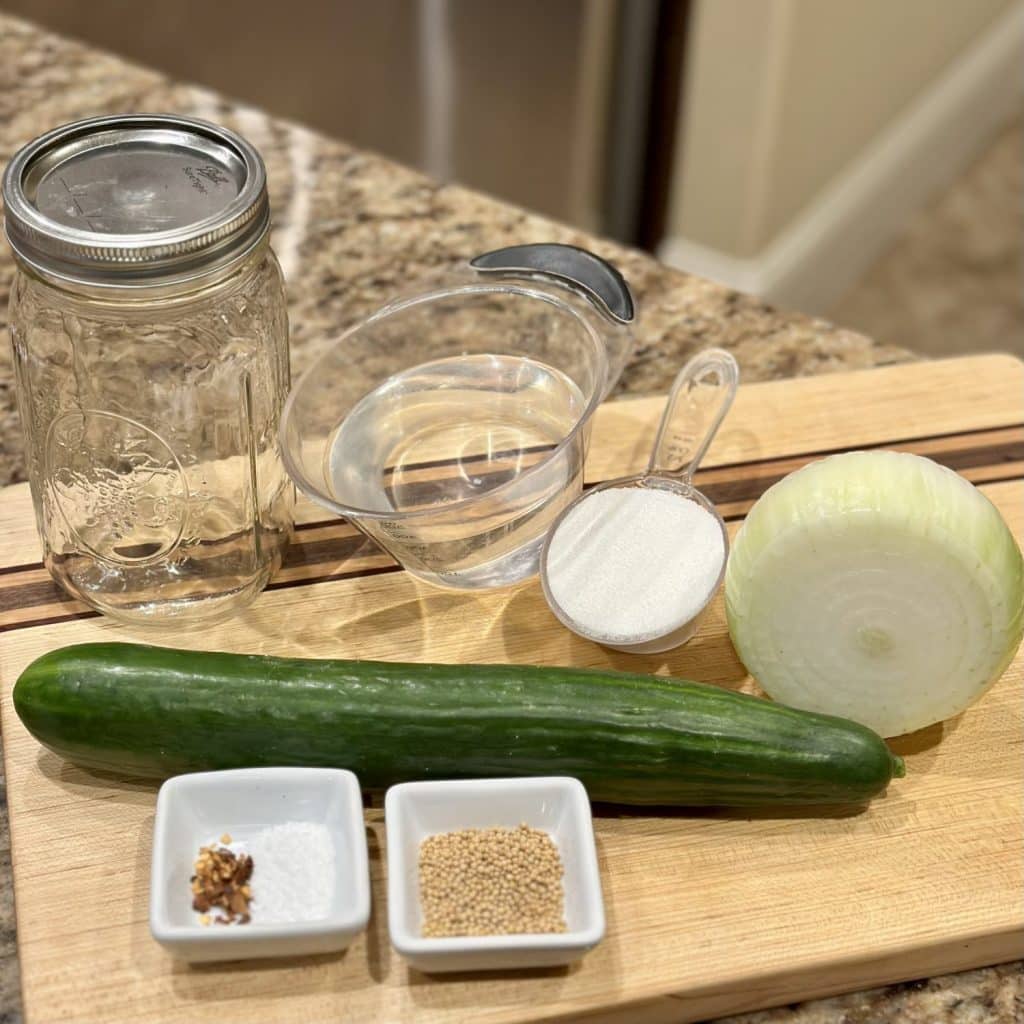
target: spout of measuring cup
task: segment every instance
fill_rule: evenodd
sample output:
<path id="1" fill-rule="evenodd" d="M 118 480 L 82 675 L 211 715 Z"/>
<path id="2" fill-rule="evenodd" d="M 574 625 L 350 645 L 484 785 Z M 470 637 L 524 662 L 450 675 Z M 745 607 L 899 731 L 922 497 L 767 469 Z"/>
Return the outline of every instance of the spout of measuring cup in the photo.
<path id="1" fill-rule="evenodd" d="M 482 274 L 530 278 L 568 290 L 579 300 L 574 304 L 604 341 L 608 367 L 603 396 L 607 396 L 618 380 L 632 351 L 634 339 L 633 327 L 636 320 L 636 303 L 626 280 L 614 265 L 593 253 L 575 246 L 555 243 L 538 243 L 506 247 L 476 256 L 469 264 L 474 270 Z"/>

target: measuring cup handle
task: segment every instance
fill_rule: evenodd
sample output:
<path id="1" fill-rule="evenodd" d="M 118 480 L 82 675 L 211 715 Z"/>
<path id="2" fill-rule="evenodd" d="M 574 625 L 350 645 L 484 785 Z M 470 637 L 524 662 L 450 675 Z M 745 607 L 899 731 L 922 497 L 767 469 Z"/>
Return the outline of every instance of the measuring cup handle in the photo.
<path id="1" fill-rule="evenodd" d="M 732 403 L 738 385 L 739 369 L 734 357 L 724 349 L 710 348 L 697 354 L 684 365 L 673 383 L 658 430 L 648 470 L 651 475 L 669 476 L 689 483 Z"/>
<path id="2" fill-rule="evenodd" d="M 507 247 L 479 255 L 470 261 L 470 266 L 482 273 L 521 275 L 538 275 L 555 279 L 577 289 L 606 317 L 615 323 L 624 325 L 633 322 L 636 314 L 633 298 L 627 283 L 616 267 L 589 251 L 571 245 L 555 243 L 534 243 Z"/>

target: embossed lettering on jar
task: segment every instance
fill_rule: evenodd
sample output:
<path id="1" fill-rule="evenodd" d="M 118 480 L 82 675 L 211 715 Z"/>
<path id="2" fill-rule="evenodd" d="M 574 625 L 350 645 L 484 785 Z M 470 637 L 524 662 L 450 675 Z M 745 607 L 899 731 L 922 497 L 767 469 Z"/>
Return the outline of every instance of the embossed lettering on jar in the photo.
<path id="1" fill-rule="evenodd" d="M 11 294 L 10 323 L 27 465 L 46 566 L 67 590 L 102 611 L 132 622 L 166 623 L 227 616 L 258 594 L 278 566 L 291 528 L 293 491 L 279 458 L 278 421 L 289 384 L 287 324 L 282 276 L 269 244 L 269 208 L 264 167 L 255 149 L 235 134 L 206 123 L 168 116 L 139 115 L 90 119 L 56 129 L 16 153 L 4 177 L 5 229 L 19 267 Z"/>

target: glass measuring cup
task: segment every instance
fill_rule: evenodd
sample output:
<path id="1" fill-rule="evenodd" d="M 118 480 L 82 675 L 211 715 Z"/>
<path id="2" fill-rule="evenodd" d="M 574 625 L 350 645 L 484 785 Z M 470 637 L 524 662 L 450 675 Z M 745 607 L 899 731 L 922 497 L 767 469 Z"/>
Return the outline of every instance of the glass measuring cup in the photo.
<path id="1" fill-rule="evenodd" d="M 347 518 L 389 552 L 410 573 L 432 584 L 468 590 L 515 583 L 537 572 L 543 538 L 556 515 L 580 493 L 591 416 L 616 379 L 630 346 L 634 305 L 628 287 L 613 266 L 584 250 L 558 245 L 516 246 L 480 256 L 446 286 L 392 303 L 344 334 L 298 381 L 284 408 L 281 431 L 284 464 L 300 490 L 318 503 Z"/>
<path id="2" fill-rule="evenodd" d="M 738 385 L 739 371 L 734 357 L 725 350 L 712 348 L 696 354 L 679 372 L 670 391 L 646 472 L 612 480 L 590 489 L 560 513 L 545 542 L 541 557 L 541 580 L 545 597 L 554 615 L 576 634 L 611 648 L 634 653 L 660 653 L 679 646 L 691 638 L 724 577 L 729 545 L 726 526 L 713 503 L 692 484 L 693 476 L 730 407 Z M 567 612 L 555 595 L 550 575 L 557 570 L 552 561 L 552 548 L 559 531 L 577 508 L 602 490 L 644 488 L 668 491 L 700 506 L 713 517 L 722 535 L 722 557 L 719 575 L 696 612 L 668 628 L 632 634 L 625 639 L 613 638 L 587 630 Z M 600 558 L 603 539 L 592 532 L 583 534 L 572 547 L 557 545 L 567 558 Z"/>

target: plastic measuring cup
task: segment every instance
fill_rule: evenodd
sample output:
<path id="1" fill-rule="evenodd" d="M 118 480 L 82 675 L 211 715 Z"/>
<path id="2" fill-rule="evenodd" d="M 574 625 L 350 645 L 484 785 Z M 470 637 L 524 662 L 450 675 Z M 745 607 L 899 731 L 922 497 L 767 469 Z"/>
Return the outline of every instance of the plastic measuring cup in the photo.
<path id="1" fill-rule="evenodd" d="M 541 554 L 541 580 L 545 596 L 552 611 L 563 624 L 579 635 L 613 649 L 637 653 L 660 653 L 681 645 L 693 636 L 703 615 L 722 582 L 728 555 L 728 534 L 725 524 L 714 505 L 692 482 L 694 474 L 731 405 L 738 385 L 739 371 L 735 358 L 725 350 L 712 348 L 698 353 L 684 366 L 675 379 L 658 429 L 652 454 L 646 472 L 612 480 L 590 489 L 565 509 L 552 526 Z M 555 537 L 573 511 L 597 493 L 617 488 L 649 488 L 669 491 L 699 505 L 714 517 L 722 534 L 723 552 L 721 568 L 717 579 L 697 613 L 664 631 L 638 633 L 627 640 L 612 640 L 588 631 L 571 617 L 554 596 L 549 575 L 549 557 Z"/>
<path id="2" fill-rule="evenodd" d="M 470 589 L 510 585 L 537 573 L 543 540 L 556 515 L 580 493 L 591 416 L 616 380 L 631 346 L 634 305 L 627 284 L 615 268 L 591 253 L 569 245 L 519 245 L 479 256 L 438 286 L 387 305 L 337 339 L 297 382 L 284 408 L 280 437 L 285 466 L 302 493 L 351 521 L 393 556 L 411 574 L 434 585 Z"/>

